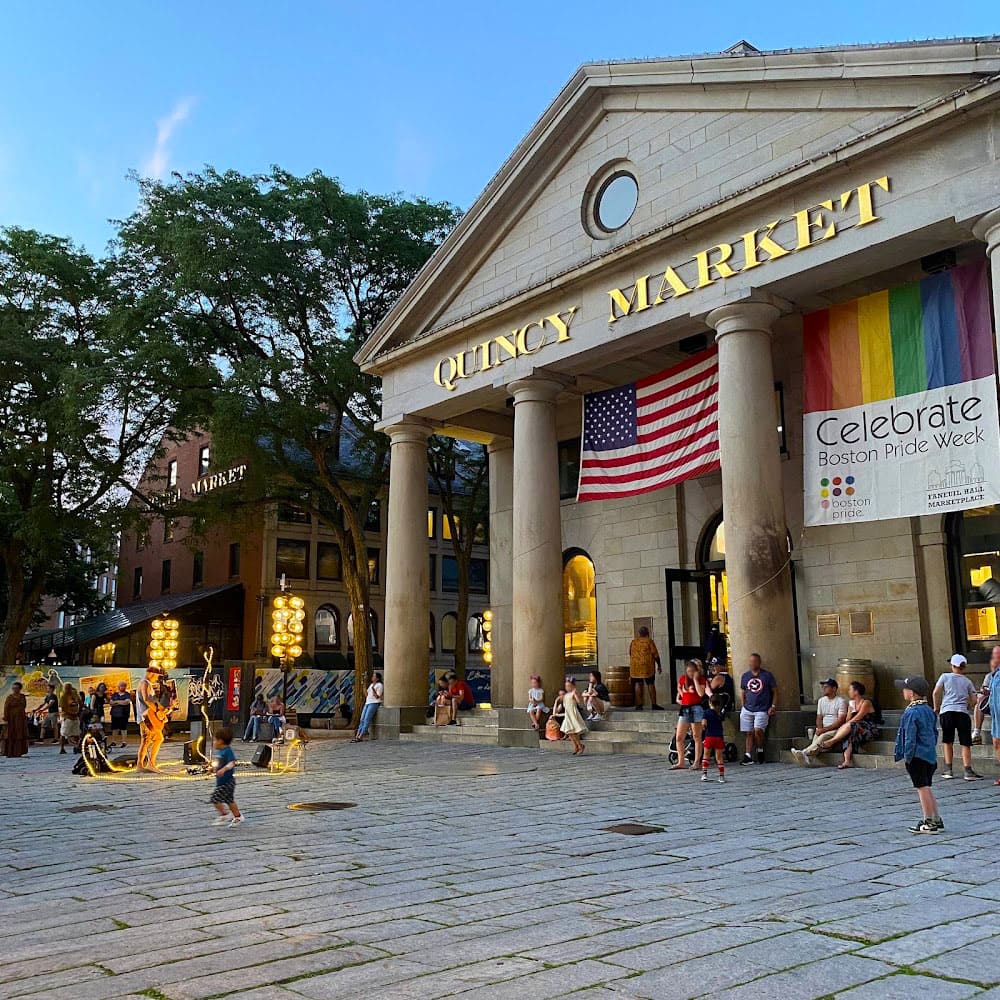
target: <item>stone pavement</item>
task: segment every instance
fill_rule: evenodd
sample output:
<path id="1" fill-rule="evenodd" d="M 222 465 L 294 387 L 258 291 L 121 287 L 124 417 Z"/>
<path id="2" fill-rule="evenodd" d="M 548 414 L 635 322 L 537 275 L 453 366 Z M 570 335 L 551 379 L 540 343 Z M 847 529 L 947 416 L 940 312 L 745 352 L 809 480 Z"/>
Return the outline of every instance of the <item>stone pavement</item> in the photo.
<path id="1" fill-rule="evenodd" d="M 69 775 L 72 759 L 38 747 L 25 760 L 0 760 L 0 997 L 66 1000 L 135 997 L 176 1000 L 239 996 L 254 1000 L 545 998 L 573 994 L 584 1000 L 697 997 L 866 1000 L 1000 998 L 1000 868 L 997 863 L 1000 790 L 989 783 L 940 782 L 946 834 L 916 837 L 905 830 L 917 815 L 915 795 L 901 771 L 803 769 L 781 764 L 731 769 L 729 785 L 702 784 L 687 773 L 668 773 L 662 759 L 633 756 L 571 757 L 544 751 L 386 743 L 361 745 L 313 743 L 306 775 L 277 777 L 239 772 L 238 800 L 251 819 L 237 830 L 211 827 L 210 780 L 99 780 Z M 352 801 L 357 807 L 335 812 L 292 811 L 290 802 Z M 624 820 L 663 827 L 647 836 L 626 836 L 603 829 Z"/>

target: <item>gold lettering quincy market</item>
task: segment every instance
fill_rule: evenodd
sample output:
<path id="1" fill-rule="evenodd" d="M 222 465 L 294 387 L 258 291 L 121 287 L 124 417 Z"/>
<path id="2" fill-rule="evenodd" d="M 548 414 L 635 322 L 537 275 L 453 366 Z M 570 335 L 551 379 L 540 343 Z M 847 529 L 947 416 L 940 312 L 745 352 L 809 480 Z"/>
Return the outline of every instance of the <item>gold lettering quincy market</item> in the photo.
<path id="1" fill-rule="evenodd" d="M 742 235 L 732 243 L 722 243 L 698 252 L 684 263 L 696 265 L 690 282 L 684 281 L 677 272 L 681 265 L 667 267 L 663 273 L 644 275 L 625 289 L 613 288 L 608 291 L 610 308 L 609 323 L 691 293 L 743 272 L 834 238 L 838 232 L 837 210 L 855 212 L 857 217 L 847 224 L 841 224 L 841 229 L 862 227 L 880 219 L 875 210 L 873 191 L 876 187 L 887 193 L 891 186 L 887 175 L 840 194 L 839 199 L 826 200 L 794 213 L 791 220 L 776 220 Z M 778 242 L 774 232 L 783 221 L 795 222 L 794 245 L 785 246 Z M 734 247 L 742 244 L 743 261 L 739 267 L 733 258 Z M 659 288 L 655 298 L 651 298 L 650 288 Z"/>
<path id="2" fill-rule="evenodd" d="M 434 383 L 450 391 L 455 391 L 456 381 L 496 367 L 511 359 L 535 354 L 549 343 L 561 343 L 570 340 L 570 325 L 579 307 L 575 307 L 547 316 L 480 344 L 474 348 L 441 359 L 434 368 Z"/>

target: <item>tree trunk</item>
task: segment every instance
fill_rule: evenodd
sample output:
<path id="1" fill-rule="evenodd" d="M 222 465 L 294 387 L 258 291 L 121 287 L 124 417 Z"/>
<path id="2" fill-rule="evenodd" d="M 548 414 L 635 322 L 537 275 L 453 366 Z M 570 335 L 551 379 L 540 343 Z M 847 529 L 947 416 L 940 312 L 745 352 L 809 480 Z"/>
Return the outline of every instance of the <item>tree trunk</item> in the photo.
<path id="1" fill-rule="evenodd" d="M 352 566 L 349 570 L 345 561 L 344 581 L 348 596 L 354 628 L 354 666 L 352 726 L 356 727 L 359 722 L 367 688 L 373 669 L 371 646 L 369 639 L 370 631 L 370 621 L 364 584 Z"/>
<path id="2" fill-rule="evenodd" d="M 7 571 L 7 604 L 3 627 L 3 640 L 0 646 L 0 665 L 10 665 L 14 663 L 21 641 L 30 627 L 33 616 L 41 601 L 44 589 L 44 581 L 26 579 L 22 569 L 23 554 L 16 550 L 8 550 L 3 556 Z"/>
<path id="3" fill-rule="evenodd" d="M 459 678 L 465 679 L 467 666 L 468 652 L 468 636 L 469 602 L 468 576 L 469 570 L 468 558 L 464 553 L 460 554 L 460 547 L 455 547 L 458 575 L 457 614 L 456 637 L 454 660 L 454 670 Z"/>

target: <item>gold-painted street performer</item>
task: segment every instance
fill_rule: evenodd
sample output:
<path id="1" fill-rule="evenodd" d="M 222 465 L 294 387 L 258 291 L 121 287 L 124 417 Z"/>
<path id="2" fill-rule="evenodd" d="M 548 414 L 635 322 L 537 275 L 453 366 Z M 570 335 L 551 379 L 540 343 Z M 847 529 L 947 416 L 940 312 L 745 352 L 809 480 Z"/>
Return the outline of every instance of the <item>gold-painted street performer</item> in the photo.
<path id="1" fill-rule="evenodd" d="M 12 686 L 12 692 L 6 697 L 3 707 L 3 719 L 5 723 L 3 743 L 3 753 L 6 758 L 19 757 L 27 755 L 28 749 L 27 714 L 26 699 L 22 691 L 22 683 L 16 680 Z"/>
<path id="2" fill-rule="evenodd" d="M 137 770 L 158 773 L 157 756 L 164 740 L 164 728 L 174 701 L 174 697 L 162 671 L 154 667 L 149 667 L 136 689 L 136 715 L 139 721 L 140 741 L 137 762 Z"/>

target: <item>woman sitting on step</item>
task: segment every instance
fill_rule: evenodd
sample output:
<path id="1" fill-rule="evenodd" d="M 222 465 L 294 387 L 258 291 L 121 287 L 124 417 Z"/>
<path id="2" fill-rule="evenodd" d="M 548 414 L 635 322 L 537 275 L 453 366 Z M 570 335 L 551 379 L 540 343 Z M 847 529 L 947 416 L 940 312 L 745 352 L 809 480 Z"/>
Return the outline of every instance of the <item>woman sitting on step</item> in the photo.
<path id="1" fill-rule="evenodd" d="M 849 686 L 850 702 L 846 722 L 835 731 L 823 734 L 815 738 L 812 745 L 802 752 L 808 764 L 808 758 L 818 753 L 827 752 L 838 746 L 843 750 L 843 761 L 838 765 L 838 769 L 846 769 L 854 766 L 853 755 L 862 745 L 877 739 L 880 734 L 874 705 L 871 699 L 866 696 L 866 687 L 861 681 L 853 681 Z"/>

